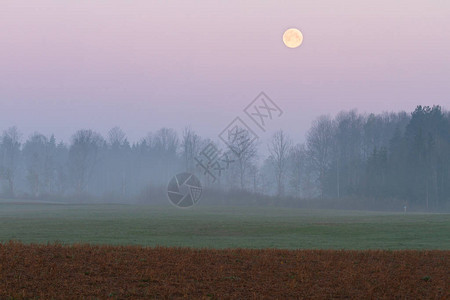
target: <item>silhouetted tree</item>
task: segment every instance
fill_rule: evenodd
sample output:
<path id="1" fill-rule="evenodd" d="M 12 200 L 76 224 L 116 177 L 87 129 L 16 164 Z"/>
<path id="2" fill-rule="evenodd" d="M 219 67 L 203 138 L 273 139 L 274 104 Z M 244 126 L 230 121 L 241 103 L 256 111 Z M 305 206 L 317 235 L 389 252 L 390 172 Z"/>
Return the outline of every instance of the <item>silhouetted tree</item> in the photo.
<path id="1" fill-rule="evenodd" d="M 18 167 L 21 153 L 20 150 L 20 139 L 21 135 L 17 128 L 18 127 L 11 127 L 4 131 L 1 140 L 0 156 L 1 160 L 0 171 L 0 176 L 7 180 L 8 184 L 7 196 L 14 198 L 15 196 L 15 183 L 16 171 Z"/>
<path id="2" fill-rule="evenodd" d="M 99 151 L 102 146 L 104 141 L 101 135 L 91 130 L 79 130 L 72 136 L 72 143 L 69 150 L 69 167 L 70 177 L 72 181 L 72 184 L 77 194 L 80 194 L 84 192 L 87 186 L 95 167 L 99 160 Z"/>
<path id="3" fill-rule="evenodd" d="M 288 165 L 288 158 L 290 153 L 292 149 L 292 142 L 290 138 L 281 130 L 275 133 L 272 137 L 268 147 L 270 155 L 269 158 L 274 167 L 277 186 L 277 196 L 284 196 L 284 183 Z"/>

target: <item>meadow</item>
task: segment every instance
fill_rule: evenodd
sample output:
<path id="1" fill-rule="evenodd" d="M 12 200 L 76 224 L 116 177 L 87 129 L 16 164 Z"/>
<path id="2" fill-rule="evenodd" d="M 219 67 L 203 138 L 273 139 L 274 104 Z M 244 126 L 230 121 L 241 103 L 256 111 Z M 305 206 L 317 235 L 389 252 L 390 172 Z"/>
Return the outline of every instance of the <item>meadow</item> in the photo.
<path id="1" fill-rule="evenodd" d="M 27 244 L 33 243 L 44 244 L 57 242 L 62 244 L 87 243 L 92 244 L 129 245 L 206 248 L 268 248 L 291 249 L 352 249 L 356 250 L 373 249 L 427 249 L 446 250 L 450 249 L 450 214 L 426 213 L 383 212 L 328 210 L 313 210 L 270 207 L 229 207 L 199 206 L 189 209 L 178 209 L 169 205 L 164 206 L 107 204 L 90 204 L 36 203 L 13 201 L 1 201 L 0 206 L 0 242 L 17 241 Z"/>

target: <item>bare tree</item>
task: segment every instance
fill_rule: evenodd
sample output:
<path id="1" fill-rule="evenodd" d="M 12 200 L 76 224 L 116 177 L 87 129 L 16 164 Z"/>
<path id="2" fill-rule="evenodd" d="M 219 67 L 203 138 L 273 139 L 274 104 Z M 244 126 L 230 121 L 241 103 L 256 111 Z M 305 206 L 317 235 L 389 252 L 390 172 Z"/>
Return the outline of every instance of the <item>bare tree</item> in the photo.
<path id="1" fill-rule="evenodd" d="M 288 157 L 292 148 L 292 142 L 290 138 L 281 130 L 273 135 L 268 147 L 270 155 L 270 160 L 274 167 L 277 186 L 277 196 L 281 196 L 284 195 L 284 182 L 287 169 Z"/>
<path id="2" fill-rule="evenodd" d="M 124 196 L 127 188 L 128 182 L 126 176 L 127 167 L 131 161 L 129 156 L 131 148 L 130 148 L 124 132 L 121 128 L 116 126 L 108 132 L 108 140 L 109 150 L 106 154 L 106 162 L 103 166 L 103 168 L 106 172 L 105 173 L 106 182 L 115 189 L 115 193 L 120 192 L 121 196 Z"/>
<path id="3" fill-rule="evenodd" d="M 318 182 L 322 198 L 324 193 L 325 177 L 326 173 L 330 166 L 332 159 L 334 127 L 332 120 L 327 116 L 321 116 L 315 121 L 314 121 L 312 126 L 307 135 L 307 146 L 308 156 L 313 169 L 317 175 L 316 177 Z"/>
<path id="4" fill-rule="evenodd" d="M 156 133 L 154 137 L 154 145 L 157 151 L 171 155 L 175 155 L 178 148 L 179 142 L 179 140 L 176 131 L 170 128 L 160 128 Z"/>
<path id="5" fill-rule="evenodd" d="M 0 158 L 0 176 L 5 178 L 8 183 L 8 196 L 13 197 L 15 196 L 15 174 L 19 163 L 20 149 L 20 141 L 21 135 L 15 126 L 4 131 L 1 139 Z"/>
<path id="6" fill-rule="evenodd" d="M 72 143 L 69 150 L 69 168 L 73 185 L 75 189 L 76 193 L 80 194 L 84 192 L 94 169 L 99 159 L 99 150 L 104 142 L 102 136 L 91 130 L 79 130 L 72 136 Z"/>
<path id="7" fill-rule="evenodd" d="M 114 147 L 120 146 L 124 143 L 126 139 L 126 135 L 121 128 L 116 126 L 117 127 L 112 128 L 108 133 L 108 141 L 109 145 Z"/>
<path id="8" fill-rule="evenodd" d="M 59 195 L 63 195 L 68 189 L 70 185 L 68 173 L 68 160 L 69 150 L 67 146 L 63 142 L 59 142 L 56 147 L 55 152 L 54 160 L 55 164 L 55 189 Z"/>
<path id="9" fill-rule="evenodd" d="M 289 156 L 289 165 L 288 170 L 289 168 L 290 179 L 289 183 L 293 190 L 294 195 L 298 196 L 302 196 L 302 188 L 304 184 L 304 179 L 307 175 L 306 165 L 307 161 L 306 153 L 306 149 L 304 144 L 299 144 L 294 146 Z"/>
<path id="10" fill-rule="evenodd" d="M 156 132 L 153 141 L 156 155 L 160 157 L 159 164 L 159 168 L 162 172 L 159 177 L 164 183 L 170 178 L 168 177 L 173 175 L 168 172 L 174 172 L 173 167 L 176 165 L 178 157 L 177 156 L 177 152 L 179 145 L 179 140 L 176 131 L 170 128 L 162 128 Z"/>
<path id="11" fill-rule="evenodd" d="M 251 164 L 257 155 L 257 145 L 256 141 L 252 140 L 250 132 L 244 128 L 237 127 L 233 129 L 235 130 L 229 132 L 228 140 L 227 140 L 229 148 L 235 156 L 239 173 L 240 184 L 241 190 L 245 189 L 245 176 L 247 169 Z"/>
<path id="12" fill-rule="evenodd" d="M 335 169 L 336 179 L 336 195 L 339 199 L 341 195 L 341 186 L 345 186 L 354 190 L 356 189 L 362 176 L 363 170 L 363 165 L 362 163 L 364 150 L 363 137 L 364 120 L 362 116 L 357 114 L 356 109 L 348 112 L 340 112 L 336 117 L 334 123 L 334 151 L 333 164 Z M 328 190 L 332 191 L 333 183 Z"/>
<path id="13" fill-rule="evenodd" d="M 195 133 L 190 127 L 186 127 L 183 132 L 182 140 L 181 144 L 182 150 L 182 157 L 184 161 L 186 171 L 190 172 L 194 172 L 195 166 L 195 161 L 194 159 L 198 154 L 200 150 L 200 145 L 201 141 L 200 136 Z"/>
<path id="14" fill-rule="evenodd" d="M 54 182 L 55 169 L 55 165 L 54 161 L 56 152 L 56 144 L 55 139 L 53 136 L 49 139 L 43 135 L 35 132 L 25 143 L 23 149 L 23 155 L 27 174 L 26 176 L 33 196 L 37 197 L 43 192 L 50 192 L 51 187 Z"/>
<path id="15" fill-rule="evenodd" d="M 260 174 L 258 167 L 256 164 L 251 164 L 248 169 L 251 176 L 251 180 L 252 190 L 253 193 L 257 193 L 259 192 L 259 188 Z"/>

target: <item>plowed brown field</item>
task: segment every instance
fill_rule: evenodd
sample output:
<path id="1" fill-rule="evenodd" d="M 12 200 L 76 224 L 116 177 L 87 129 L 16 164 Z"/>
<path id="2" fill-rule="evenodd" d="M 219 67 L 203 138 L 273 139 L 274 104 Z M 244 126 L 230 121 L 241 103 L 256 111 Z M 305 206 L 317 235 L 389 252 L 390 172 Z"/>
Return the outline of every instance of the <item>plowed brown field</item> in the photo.
<path id="1" fill-rule="evenodd" d="M 450 295 L 450 251 L 344 251 L 322 250 L 249 250 L 245 249 L 212 250 L 177 248 L 157 248 L 75 245 L 71 246 L 51 245 L 25 245 L 18 243 L 0 244 L 0 298 L 156 298 L 240 298 L 347 298 L 449 299 Z"/>

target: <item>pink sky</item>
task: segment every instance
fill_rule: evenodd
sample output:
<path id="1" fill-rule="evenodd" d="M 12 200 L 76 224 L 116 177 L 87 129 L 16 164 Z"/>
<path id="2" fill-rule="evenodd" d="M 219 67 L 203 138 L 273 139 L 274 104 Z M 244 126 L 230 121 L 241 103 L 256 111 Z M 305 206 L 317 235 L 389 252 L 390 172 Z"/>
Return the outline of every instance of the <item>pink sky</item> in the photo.
<path id="1" fill-rule="evenodd" d="M 242 110 L 260 91 L 264 91 L 286 112 L 269 126 L 271 130 L 284 129 L 298 141 L 302 140 L 313 119 L 322 114 L 334 114 L 341 110 L 357 109 L 361 112 L 412 111 L 417 104 L 430 105 L 439 104 L 450 110 L 450 2 L 442 0 L 414 1 L 270 1 L 64 1 L 57 0 L 29 1 L 3 0 L 0 11 L 0 130 L 15 124 L 27 136 L 36 130 L 46 134 L 55 133 L 58 139 L 68 140 L 73 131 L 82 128 L 92 128 L 105 135 L 110 127 L 120 126 L 133 141 L 163 126 L 180 130 L 187 124 L 201 134 L 214 138 L 236 116 L 244 116 Z M 295 49 L 286 48 L 282 42 L 283 31 L 291 27 L 298 27 L 304 34 L 303 45 Z"/>

